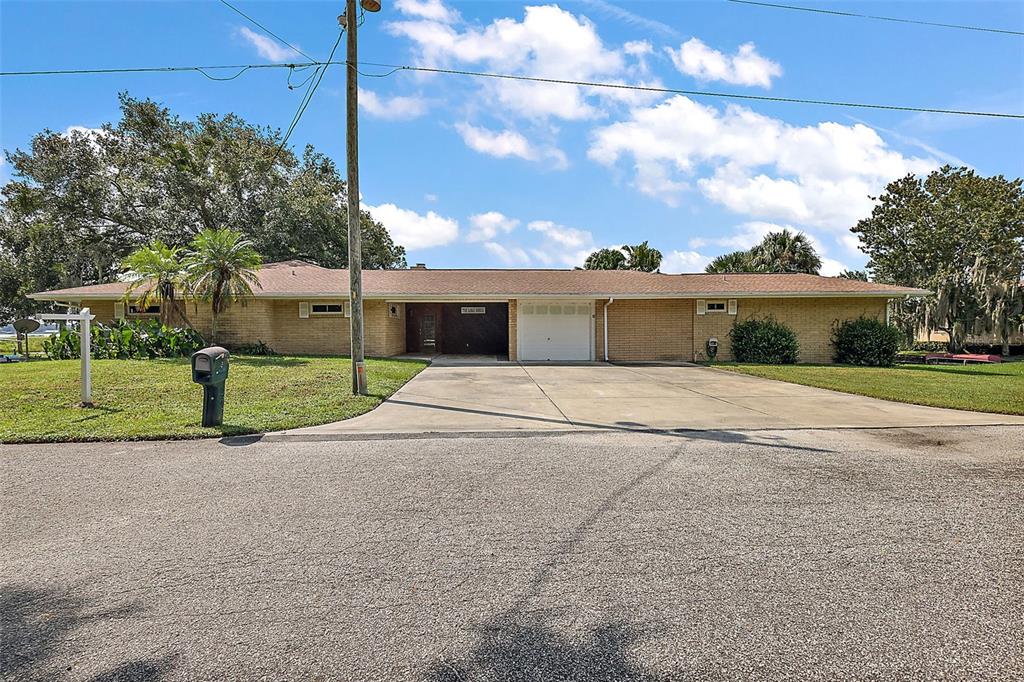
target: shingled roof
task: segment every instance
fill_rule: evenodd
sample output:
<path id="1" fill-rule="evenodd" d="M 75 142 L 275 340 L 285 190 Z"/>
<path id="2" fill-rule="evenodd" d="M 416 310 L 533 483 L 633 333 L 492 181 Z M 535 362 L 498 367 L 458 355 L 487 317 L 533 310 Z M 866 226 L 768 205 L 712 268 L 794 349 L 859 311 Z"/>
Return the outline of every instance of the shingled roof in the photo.
<path id="1" fill-rule="evenodd" d="M 398 270 L 363 270 L 363 293 L 367 298 L 422 299 L 430 298 L 575 297 L 667 298 L 676 297 L 764 297 L 863 296 L 896 297 L 928 294 L 925 290 L 840 278 L 801 274 L 668 274 L 621 270 L 483 269 L 412 269 Z M 264 265 L 257 274 L 261 287 L 253 289 L 255 298 L 348 298 L 348 270 L 323 268 L 303 261 L 292 260 Z M 117 299 L 123 297 L 127 286 L 123 281 L 41 292 L 30 297 L 41 300 Z"/>

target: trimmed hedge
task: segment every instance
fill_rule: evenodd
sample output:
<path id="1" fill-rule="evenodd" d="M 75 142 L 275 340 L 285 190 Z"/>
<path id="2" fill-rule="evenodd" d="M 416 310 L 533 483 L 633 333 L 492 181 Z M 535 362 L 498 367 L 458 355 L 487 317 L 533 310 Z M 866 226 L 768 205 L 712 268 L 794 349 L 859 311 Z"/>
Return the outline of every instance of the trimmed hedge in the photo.
<path id="1" fill-rule="evenodd" d="M 764 364 L 795 364 L 799 356 L 799 345 L 795 333 L 787 326 L 777 321 L 772 317 L 759 320 L 752 319 L 735 324 L 729 333 L 733 356 L 737 362 Z"/>
<path id="2" fill-rule="evenodd" d="M 902 334 L 899 329 L 874 318 L 861 317 L 841 322 L 834 330 L 832 340 L 836 350 L 834 357 L 834 361 L 841 364 L 888 367 L 895 363 Z"/>

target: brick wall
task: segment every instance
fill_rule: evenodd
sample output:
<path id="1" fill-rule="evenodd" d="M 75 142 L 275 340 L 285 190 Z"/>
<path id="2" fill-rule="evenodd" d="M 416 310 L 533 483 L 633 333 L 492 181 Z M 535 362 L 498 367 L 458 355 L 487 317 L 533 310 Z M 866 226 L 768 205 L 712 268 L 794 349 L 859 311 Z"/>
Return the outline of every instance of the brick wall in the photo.
<path id="1" fill-rule="evenodd" d="M 250 300 L 246 304 L 234 303 L 218 318 L 218 343 L 234 346 L 263 342 L 280 354 L 347 355 L 350 351 L 350 318 L 342 315 L 312 315 L 304 319 L 298 316 L 299 300 Z M 369 356 L 387 356 L 405 353 L 405 305 L 399 303 L 399 318 L 390 318 L 387 302 L 379 300 L 365 300 L 364 307 L 365 354 Z M 210 338 L 212 315 L 209 303 L 188 303 L 183 307 L 190 323 L 206 337 Z M 114 301 L 83 301 L 83 306 L 90 306 L 99 321 L 107 324 L 113 320 Z"/>
<path id="2" fill-rule="evenodd" d="M 692 333 L 694 301 L 689 299 L 617 299 L 607 307 L 609 332 L 608 347 L 610 361 L 691 361 L 693 356 Z M 595 309 L 595 357 L 603 360 L 603 322 L 605 301 L 598 300 Z"/>
<path id="3" fill-rule="evenodd" d="M 405 329 L 406 317 L 405 304 L 393 304 L 380 300 L 364 300 L 364 324 L 365 354 L 369 356 L 388 356 L 402 354 L 406 349 Z M 398 317 L 391 317 L 389 309 L 392 304 L 397 307 Z"/>
<path id="4" fill-rule="evenodd" d="M 795 330 L 800 342 L 800 362 L 826 363 L 832 360 L 831 333 L 836 322 L 862 315 L 885 319 L 885 299 L 796 298 L 778 299 L 738 299 L 736 317 L 721 312 L 698 316 L 694 299 L 616 299 L 608 308 L 609 332 L 608 344 L 610 361 L 685 361 L 706 359 L 705 341 L 713 335 L 720 340 L 719 360 L 732 360 L 727 334 L 735 321 L 772 315 Z M 262 341 L 279 353 L 342 355 L 350 353 L 349 328 L 350 318 L 336 315 L 298 318 L 298 300 L 254 300 L 245 305 L 235 303 L 219 317 L 219 343 L 239 345 Z M 406 304 L 398 304 L 399 317 L 390 318 L 388 301 L 366 299 L 364 306 L 365 353 L 369 356 L 389 356 L 405 353 Z M 211 319 L 209 303 L 186 304 L 185 309 L 192 324 L 208 337 Z M 595 300 L 594 358 L 604 360 L 604 298 Z M 89 306 L 100 322 L 108 323 L 113 319 L 114 301 L 83 301 L 83 306 Z M 509 359 L 517 359 L 516 318 L 517 300 L 509 300 Z"/>
<path id="5" fill-rule="evenodd" d="M 814 363 L 831 363 L 834 350 L 831 341 L 832 330 L 837 322 L 858 317 L 862 315 L 885 320 L 886 300 L 878 298 L 800 298 L 746 299 L 737 299 L 737 316 L 732 316 L 725 313 L 694 314 L 693 319 L 695 360 L 706 360 L 705 343 L 711 337 L 717 337 L 719 341 L 718 360 L 733 360 L 728 334 L 734 323 L 752 318 L 758 319 L 771 315 L 788 326 L 796 333 L 800 346 L 799 362 Z"/>
<path id="6" fill-rule="evenodd" d="M 510 361 L 517 361 L 517 299 L 510 299 L 508 302 L 508 356 Z"/>

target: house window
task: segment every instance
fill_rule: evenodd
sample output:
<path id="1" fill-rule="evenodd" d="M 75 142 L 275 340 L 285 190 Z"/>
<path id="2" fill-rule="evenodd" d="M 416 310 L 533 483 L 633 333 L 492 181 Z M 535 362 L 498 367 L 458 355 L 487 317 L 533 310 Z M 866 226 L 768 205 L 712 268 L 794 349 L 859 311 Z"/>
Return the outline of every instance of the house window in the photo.
<path id="1" fill-rule="evenodd" d="M 722 313 L 726 312 L 726 301 L 707 301 L 706 305 L 706 309 L 708 313 Z"/>
<path id="2" fill-rule="evenodd" d="M 129 315 L 142 316 L 156 316 L 160 314 L 161 305 L 150 305 L 145 307 L 136 305 L 127 305 L 127 311 Z"/>
<path id="3" fill-rule="evenodd" d="M 343 315 L 345 312 L 345 303 L 312 303 L 310 306 L 310 313 L 313 315 Z"/>

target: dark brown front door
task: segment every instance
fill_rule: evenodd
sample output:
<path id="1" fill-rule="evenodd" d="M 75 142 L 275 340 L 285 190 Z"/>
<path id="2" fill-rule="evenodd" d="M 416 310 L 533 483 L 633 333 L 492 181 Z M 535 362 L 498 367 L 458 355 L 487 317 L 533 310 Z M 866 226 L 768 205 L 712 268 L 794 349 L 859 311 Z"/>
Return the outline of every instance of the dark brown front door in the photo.
<path id="1" fill-rule="evenodd" d="M 442 331 L 441 308 L 440 304 L 430 304 L 408 303 L 406 307 L 406 351 L 413 353 L 440 353 L 440 340 Z"/>
<path id="2" fill-rule="evenodd" d="M 436 351 L 437 347 L 436 322 L 436 318 L 434 312 L 429 312 L 422 315 L 420 323 L 421 351 Z"/>

